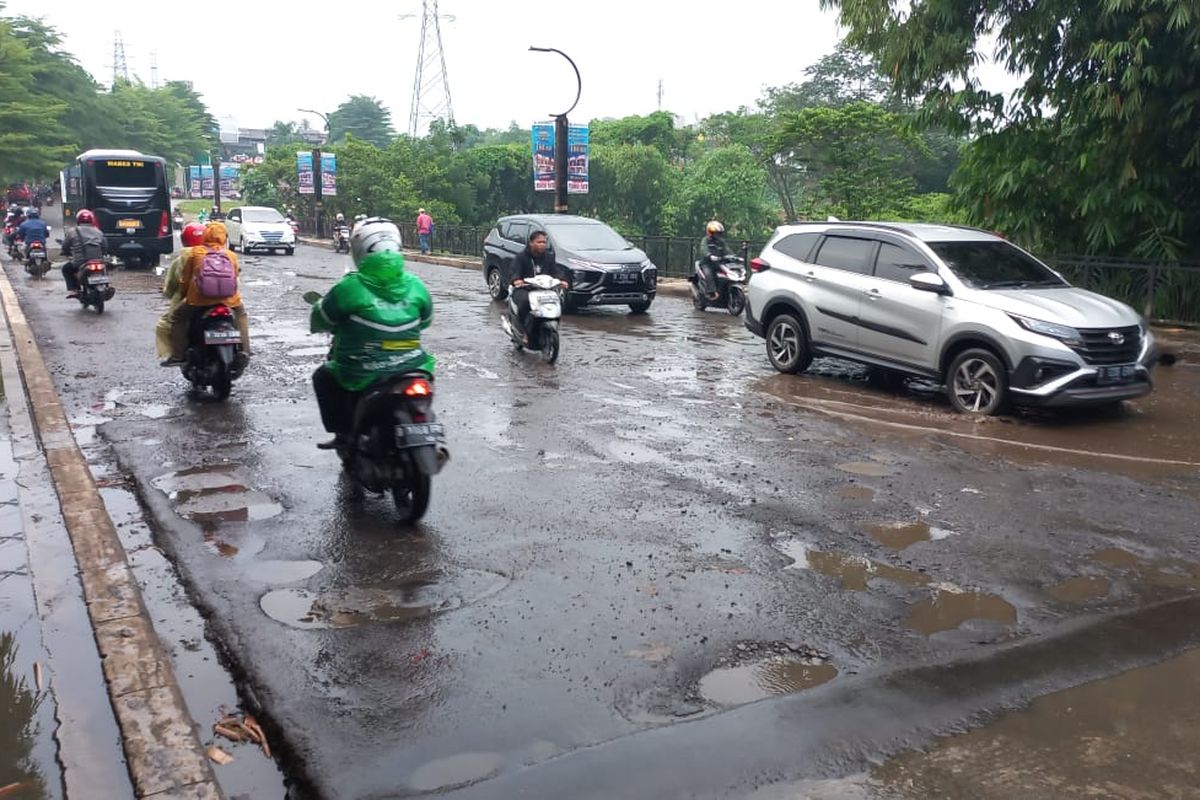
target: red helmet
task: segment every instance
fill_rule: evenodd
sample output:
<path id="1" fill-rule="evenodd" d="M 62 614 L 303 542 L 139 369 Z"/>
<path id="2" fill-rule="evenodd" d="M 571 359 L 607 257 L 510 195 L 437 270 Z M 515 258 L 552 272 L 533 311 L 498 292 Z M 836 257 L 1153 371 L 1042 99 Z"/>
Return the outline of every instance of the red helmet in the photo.
<path id="1" fill-rule="evenodd" d="M 202 245 L 206 227 L 202 224 L 195 221 L 184 226 L 181 232 L 181 238 L 182 244 L 186 247 L 194 247 Z"/>
<path id="2" fill-rule="evenodd" d="M 95 215 L 88 209 L 85 208 L 78 211 L 75 216 L 76 224 L 79 225 L 89 225 L 96 226 L 96 222 Z"/>

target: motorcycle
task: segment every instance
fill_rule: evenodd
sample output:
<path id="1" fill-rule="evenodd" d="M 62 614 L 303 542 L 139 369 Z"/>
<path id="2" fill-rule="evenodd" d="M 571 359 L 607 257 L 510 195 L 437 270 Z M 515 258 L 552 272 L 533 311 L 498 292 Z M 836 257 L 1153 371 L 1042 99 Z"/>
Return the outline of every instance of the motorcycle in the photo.
<path id="1" fill-rule="evenodd" d="M 181 230 L 184 224 L 184 217 L 182 211 L 176 210 L 173 215 L 173 225 L 175 230 Z"/>
<path id="2" fill-rule="evenodd" d="M 350 253 L 350 230 L 349 226 L 342 225 L 334 228 L 334 248 L 336 253 Z"/>
<path id="3" fill-rule="evenodd" d="M 298 221 L 293 218 L 288 217 L 287 221 L 293 233 L 294 237 L 298 238 L 300 233 Z"/>
<path id="4" fill-rule="evenodd" d="M 714 307 L 725 307 L 731 315 L 738 316 L 745 310 L 746 298 L 744 286 L 745 280 L 745 261 L 739 256 L 726 256 L 716 267 L 716 282 L 718 295 L 717 299 L 709 299 L 704 292 L 705 278 L 703 271 L 704 263 L 701 259 L 695 262 L 693 274 L 688 277 L 694 306 L 698 310 L 705 310 L 710 304 Z"/>
<path id="5" fill-rule="evenodd" d="M 185 362 L 180 368 L 183 375 L 192 385 L 194 391 L 200 393 L 210 386 L 212 394 L 217 400 L 224 400 L 230 395 L 233 381 L 240 377 L 249 359 L 240 351 L 241 335 L 235 322 L 233 311 L 225 304 L 216 304 L 193 316 L 189 331 Z"/>
<path id="6" fill-rule="evenodd" d="M 36 278 L 43 278 L 50 269 L 51 265 L 44 242 L 36 241 L 30 243 L 26 256 L 25 265 L 25 269 L 28 274 Z"/>
<path id="7" fill-rule="evenodd" d="M 14 260 L 21 260 L 20 242 L 18 235 L 17 227 L 12 225 L 6 225 L 3 232 L 3 239 L 7 246 L 8 255 Z"/>
<path id="8" fill-rule="evenodd" d="M 86 262 L 81 266 L 78 275 L 79 287 L 78 299 L 84 309 L 91 307 L 95 308 L 97 314 L 104 314 L 105 302 L 112 299 L 115 294 L 115 288 L 111 286 L 107 263 L 99 259 L 94 259 Z"/>
<path id="9" fill-rule="evenodd" d="M 562 316 L 562 300 L 558 289 L 566 284 L 548 275 L 537 275 L 524 280 L 529 287 L 529 316 L 532 322 L 528 342 L 519 320 L 519 314 L 514 297 L 510 294 L 507 314 L 501 318 L 502 327 L 517 348 L 540 351 L 544 362 L 554 364 L 559 356 L 560 345 L 559 336 L 559 321 Z"/>
<path id="10" fill-rule="evenodd" d="M 415 523 L 423 517 L 430 501 L 432 477 L 440 472 L 451 456 L 445 442 L 444 424 L 437 422 L 432 407 L 433 393 L 432 376 L 422 370 L 390 376 L 377 382 L 359 394 L 354 410 L 351 431 L 337 451 L 345 473 L 358 487 L 377 494 L 391 491 L 395 507 L 403 523 Z M 321 295 L 315 292 L 306 292 L 303 298 L 311 304 L 319 302 Z"/>

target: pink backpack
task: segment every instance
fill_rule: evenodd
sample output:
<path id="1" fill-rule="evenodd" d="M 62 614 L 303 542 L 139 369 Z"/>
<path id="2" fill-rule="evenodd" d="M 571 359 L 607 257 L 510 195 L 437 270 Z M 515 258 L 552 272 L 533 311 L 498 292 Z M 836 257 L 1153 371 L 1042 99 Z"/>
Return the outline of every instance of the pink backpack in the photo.
<path id="1" fill-rule="evenodd" d="M 232 260 L 224 249 L 210 250 L 205 252 L 194 280 L 197 290 L 203 297 L 211 299 L 224 299 L 237 293 L 237 282 L 235 270 Z"/>

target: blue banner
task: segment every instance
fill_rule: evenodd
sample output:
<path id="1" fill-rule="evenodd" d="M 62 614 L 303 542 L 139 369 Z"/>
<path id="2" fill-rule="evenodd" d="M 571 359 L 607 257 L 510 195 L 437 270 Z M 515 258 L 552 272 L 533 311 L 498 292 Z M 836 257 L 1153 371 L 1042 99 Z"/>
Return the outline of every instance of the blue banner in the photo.
<path id="1" fill-rule="evenodd" d="M 323 196 L 336 196 L 337 192 L 336 187 L 336 154 L 330 153 L 323 153 L 321 156 L 321 178 L 322 192 Z"/>
<path id="2" fill-rule="evenodd" d="M 309 151 L 299 151 L 297 154 L 298 194 L 314 194 L 314 174 L 312 153 Z"/>
<path id="3" fill-rule="evenodd" d="M 535 191 L 555 191 L 555 127 L 553 123 L 537 123 L 531 127 L 532 148 Z M 587 194 L 590 188 L 589 173 L 589 130 L 587 126 L 570 126 L 568 130 L 568 192 L 572 194 Z"/>

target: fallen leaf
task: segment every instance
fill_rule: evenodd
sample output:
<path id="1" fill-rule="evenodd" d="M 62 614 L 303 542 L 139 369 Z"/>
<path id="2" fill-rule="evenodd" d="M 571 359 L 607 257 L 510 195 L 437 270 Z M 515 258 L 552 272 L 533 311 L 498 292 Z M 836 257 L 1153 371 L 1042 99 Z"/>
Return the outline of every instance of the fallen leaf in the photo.
<path id="1" fill-rule="evenodd" d="M 34 679 L 37 692 L 42 692 L 42 670 L 39 662 L 35 660 L 33 667 Z"/>
<path id="2" fill-rule="evenodd" d="M 238 729 L 224 724 L 218 723 L 213 726 L 213 733 L 235 742 L 240 742 L 244 741 L 244 737 Z"/>
<path id="3" fill-rule="evenodd" d="M 219 747 L 213 745 L 208 748 L 207 755 L 211 760 L 219 765 L 226 765 L 234 761 L 234 757 Z"/>

